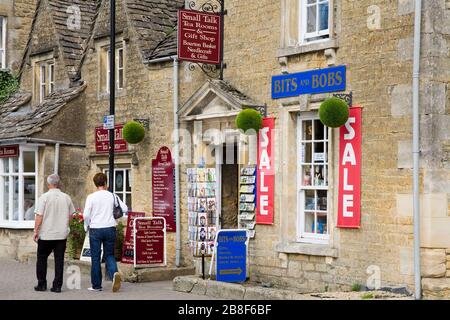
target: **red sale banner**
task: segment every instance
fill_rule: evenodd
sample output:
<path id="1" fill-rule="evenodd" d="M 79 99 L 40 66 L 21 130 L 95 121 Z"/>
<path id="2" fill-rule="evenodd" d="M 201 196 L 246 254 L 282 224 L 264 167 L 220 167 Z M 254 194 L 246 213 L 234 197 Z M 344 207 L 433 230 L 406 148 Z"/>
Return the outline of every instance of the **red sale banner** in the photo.
<path id="1" fill-rule="evenodd" d="M 258 224 L 273 224 L 274 220 L 274 186 L 275 174 L 274 165 L 273 138 L 275 123 L 275 118 L 264 118 L 262 127 L 259 132 L 258 137 L 257 171 L 257 199 L 256 222 Z"/>
<path id="2" fill-rule="evenodd" d="M 362 113 L 362 107 L 352 107 L 350 110 L 350 115 L 346 124 L 340 128 L 339 170 L 338 215 L 337 227 L 344 228 L 360 228 L 361 184 L 361 155 L 362 135 L 361 131 Z"/>

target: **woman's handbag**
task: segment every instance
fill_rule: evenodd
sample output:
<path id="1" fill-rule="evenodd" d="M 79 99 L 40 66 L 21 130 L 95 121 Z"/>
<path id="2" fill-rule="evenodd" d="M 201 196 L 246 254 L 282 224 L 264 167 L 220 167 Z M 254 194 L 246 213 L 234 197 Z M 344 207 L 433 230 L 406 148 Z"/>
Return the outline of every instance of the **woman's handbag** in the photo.
<path id="1" fill-rule="evenodd" d="M 114 219 L 118 219 L 122 217 L 123 215 L 123 211 L 120 205 L 120 203 L 117 198 L 117 196 L 113 193 L 114 200 L 113 209 L 113 213 Z M 116 204 L 116 199 L 117 201 L 117 207 Z"/>

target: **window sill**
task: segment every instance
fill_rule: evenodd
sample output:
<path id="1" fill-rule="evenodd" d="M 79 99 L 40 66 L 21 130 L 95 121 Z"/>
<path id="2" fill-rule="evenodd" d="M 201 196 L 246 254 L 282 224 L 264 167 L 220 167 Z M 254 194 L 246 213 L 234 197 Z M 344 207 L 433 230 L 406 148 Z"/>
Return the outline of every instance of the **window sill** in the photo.
<path id="1" fill-rule="evenodd" d="M 16 229 L 33 230 L 35 222 L 33 221 L 15 222 L 6 222 L 2 221 L 4 222 L 0 222 L 0 228 L 3 229 Z"/>
<path id="2" fill-rule="evenodd" d="M 295 47 L 291 47 L 281 48 L 277 50 L 277 58 L 287 57 L 302 54 L 320 51 L 325 51 L 323 50 L 334 48 L 338 48 L 338 43 L 336 39 L 326 39 L 328 40 L 319 41 Z"/>
<path id="3" fill-rule="evenodd" d="M 308 255 L 315 256 L 320 256 L 338 258 L 338 250 L 327 245 L 316 244 L 312 244 L 291 242 L 292 243 L 282 243 L 277 245 L 275 249 L 276 251 L 281 253 L 298 254 Z"/>

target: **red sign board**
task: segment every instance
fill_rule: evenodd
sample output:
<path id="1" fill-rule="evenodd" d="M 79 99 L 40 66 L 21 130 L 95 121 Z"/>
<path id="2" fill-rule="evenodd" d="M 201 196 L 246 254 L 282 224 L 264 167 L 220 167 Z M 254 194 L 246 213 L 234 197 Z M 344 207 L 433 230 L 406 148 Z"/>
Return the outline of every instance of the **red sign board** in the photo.
<path id="1" fill-rule="evenodd" d="M 165 264 L 165 223 L 163 218 L 154 218 L 152 219 L 141 220 L 139 219 L 135 220 L 136 234 L 136 265 L 144 265 Z"/>
<path id="2" fill-rule="evenodd" d="M 0 158 L 12 158 L 19 157 L 19 146 L 17 145 L 10 145 L 8 146 L 0 146 Z"/>
<path id="3" fill-rule="evenodd" d="M 218 14 L 206 13 L 190 10 L 178 10 L 178 58 L 181 60 L 211 64 L 220 64 L 221 44 L 221 16 Z"/>
<path id="4" fill-rule="evenodd" d="M 109 153 L 109 130 L 103 129 L 103 127 L 95 127 L 95 137 L 96 153 L 100 154 L 101 153 Z M 128 147 L 127 143 L 123 138 L 122 129 L 123 131 L 123 124 L 115 125 L 115 152 L 119 153 L 128 151 Z"/>
<path id="5" fill-rule="evenodd" d="M 346 124 L 340 128 L 339 170 L 338 215 L 337 226 L 341 228 L 360 228 L 360 208 L 361 166 L 361 158 L 362 132 L 361 134 L 362 111 L 362 107 L 352 107 L 350 110 L 350 115 Z"/>
<path id="6" fill-rule="evenodd" d="M 259 132 L 258 137 L 257 171 L 257 199 L 256 222 L 258 224 L 273 224 L 274 220 L 274 182 L 275 178 L 274 159 L 274 151 L 273 138 L 275 123 L 275 118 L 265 118 L 263 121 L 262 127 Z"/>
<path id="7" fill-rule="evenodd" d="M 133 264 L 134 262 L 134 246 L 133 231 L 134 219 L 140 217 L 145 217 L 145 213 L 137 212 L 128 212 L 128 215 L 126 231 L 122 249 L 122 257 L 121 262 L 127 264 Z"/>
<path id="8" fill-rule="evenodd" d="M 167 227 L 167 231 L 172 232 L 176 232 L 176 226 L 174 216 L 174 164 L 172 160 L 170 149 L 164 146 L 159 149 L 156 159 L 152 160 L 152 192 L 153 214 L 154 217 L 163 217 L 166 219 Z"/>

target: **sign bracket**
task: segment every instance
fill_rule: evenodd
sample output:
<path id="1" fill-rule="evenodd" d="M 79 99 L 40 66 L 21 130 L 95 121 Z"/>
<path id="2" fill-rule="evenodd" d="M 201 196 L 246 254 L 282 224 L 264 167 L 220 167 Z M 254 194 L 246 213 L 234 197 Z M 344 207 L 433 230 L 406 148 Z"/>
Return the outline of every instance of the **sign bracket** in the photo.
<path id="1" fill-rule="evenodd" d="M 341 93 L 333 94 L 333 98 L 334 97 L 344 100 L 351 108 L 353 105 L 353 93 L 351 90 L 350 93 Z"/>

